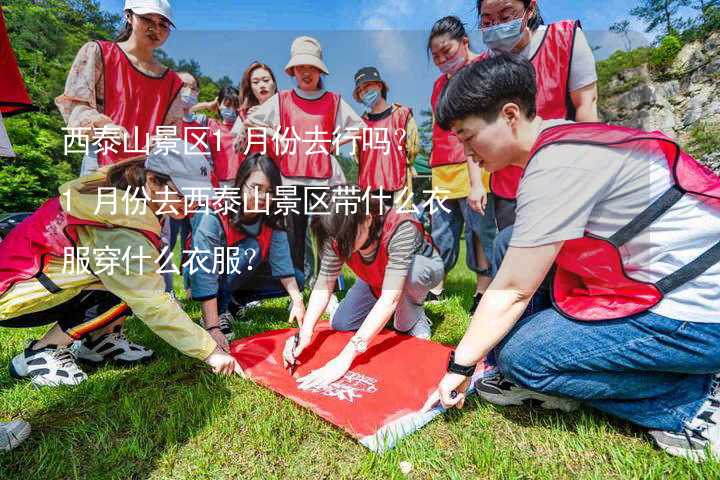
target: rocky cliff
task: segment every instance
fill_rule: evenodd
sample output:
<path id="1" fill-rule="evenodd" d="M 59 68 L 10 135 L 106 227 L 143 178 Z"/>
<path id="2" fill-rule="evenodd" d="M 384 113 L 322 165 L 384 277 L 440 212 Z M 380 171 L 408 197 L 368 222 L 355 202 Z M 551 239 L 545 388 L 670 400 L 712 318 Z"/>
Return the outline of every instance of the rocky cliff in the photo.
<path id="1" fill-rule="evenodd" d="M 716 32 L 701 42 L 696 42 L 685 45 L 667 71 L 654 71 L 646 64 L 619 72 L 611 78 L 606 90 L 612 94 L 600 100 L 600 111 L 604 121 L 647 130 L 659 130 L 676 139 L 704 162 L 720 174 L 720 32 Z"/>

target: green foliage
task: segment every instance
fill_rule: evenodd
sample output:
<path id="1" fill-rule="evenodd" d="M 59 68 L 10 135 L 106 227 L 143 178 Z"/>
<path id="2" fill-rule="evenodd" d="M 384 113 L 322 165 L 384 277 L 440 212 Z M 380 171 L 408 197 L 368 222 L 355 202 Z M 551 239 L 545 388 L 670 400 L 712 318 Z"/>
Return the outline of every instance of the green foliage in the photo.
<path id="1" fill-rule="evenodd" d="M 676 35 L 667 35 L 661 40 L 659 46 L 652 51 L 650 58 L 650 63 L 656 72 L 663 72 L 670 67 L 684 45 Z"/>
<path id="2" fill-rule="evenodd" d="M 707 154 L 720 151 L 720 122 L 697 122 L 690 131 L 690 137 L 686 145 L 687 151 L 696 158 L 700 158 Z"/>
<path id="3" fill-rule="evenodd" d="M 618 50 L 605 60 L 596 63 L 597 68 L 599 97 L 601 100 L 617 94 L 634 86 L 626 83 L 619 88 L 611 89 L 609 85 L 612 78 L 619 73 L 628 69 L 637 67 L 649 62 L 653 49 L 645 47 L 629 51 L 624 51 Z"/>
<path id="4" fill-rule="evenodd" d="M 681 20 L 677 15 L 679 8 L 687 3 L 687 0 L 641 0 L 638 6 L 631 10 L 630 14 L 644 21 L 647 25 L 646 32 L 658 32 L 666 34 L 672 34 L 679 30 L 682 24 Z"/>

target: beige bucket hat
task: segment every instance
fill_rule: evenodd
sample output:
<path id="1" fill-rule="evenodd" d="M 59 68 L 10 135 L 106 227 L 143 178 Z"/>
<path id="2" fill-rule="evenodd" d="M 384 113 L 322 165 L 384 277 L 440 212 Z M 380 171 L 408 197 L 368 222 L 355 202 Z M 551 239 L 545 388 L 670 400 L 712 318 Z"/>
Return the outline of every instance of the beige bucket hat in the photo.
<path id="1" fill-rule="evenodd" d="M 322 47 L 319 41 L 314 38 L 307 36 L 301 36 L 294 40 L 291 47 L 291 57 L 289 63 L 285 66 L 285 71 L 288 75 L 292 75 L 292 68 L 301 65 L 310 65 L 316 67 L 324 73 L 329 74 L 328 68 L 323 61 Z"/>

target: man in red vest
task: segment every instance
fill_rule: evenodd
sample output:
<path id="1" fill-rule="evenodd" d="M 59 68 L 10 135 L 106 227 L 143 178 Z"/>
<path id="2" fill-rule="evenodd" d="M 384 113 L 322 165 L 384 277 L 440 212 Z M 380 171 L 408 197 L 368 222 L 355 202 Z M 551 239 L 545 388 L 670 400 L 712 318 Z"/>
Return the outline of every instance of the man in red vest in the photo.
<path id="1" fill-rule="evenodd" d="M 527 60 L 504 54 L 467 67 L 451 80 L 435 113 L 441 127 L 452 130 L 464 144 L 466 153 L 491 173 L 513 164 L 525 170 L 517 194 L 517 216 L 510 246 L 498 272 L 481 301 L 465 335 L 450 360 L 447 373 L 429 403 L 439 400 L 446 406 L 461 406 L 475 364 L 495 347 L 501 375 L 477 382 L 475 386 L 485 400 L 506 405 L 537 398 L 547 408 L 574 409 L 579 402 L 647 428 L 662 450 L 694 459 L 720 458 L 720 241 L 720 176 L 693 159 L 666 135 L 595 123 L 576 123 L 565 120 L 546 120 L 536 115 L 536 72 Z M 552 307 L 518 321 L 530 300 L 552 267 Z"/>

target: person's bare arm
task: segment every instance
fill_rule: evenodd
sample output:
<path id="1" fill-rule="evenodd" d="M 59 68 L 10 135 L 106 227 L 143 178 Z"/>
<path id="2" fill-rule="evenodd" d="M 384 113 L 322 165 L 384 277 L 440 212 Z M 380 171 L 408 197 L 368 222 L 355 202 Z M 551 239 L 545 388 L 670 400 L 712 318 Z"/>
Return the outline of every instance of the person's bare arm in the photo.
<path id="1" fill-rule="evenodd" d="M 598 122 L 599 120 L 597 108 L 598 92 L 597 87 L 597 83 L 593 83 L 570 93 L 571 99 L 576 110 L 576 121 L 581 122 Z"/>

